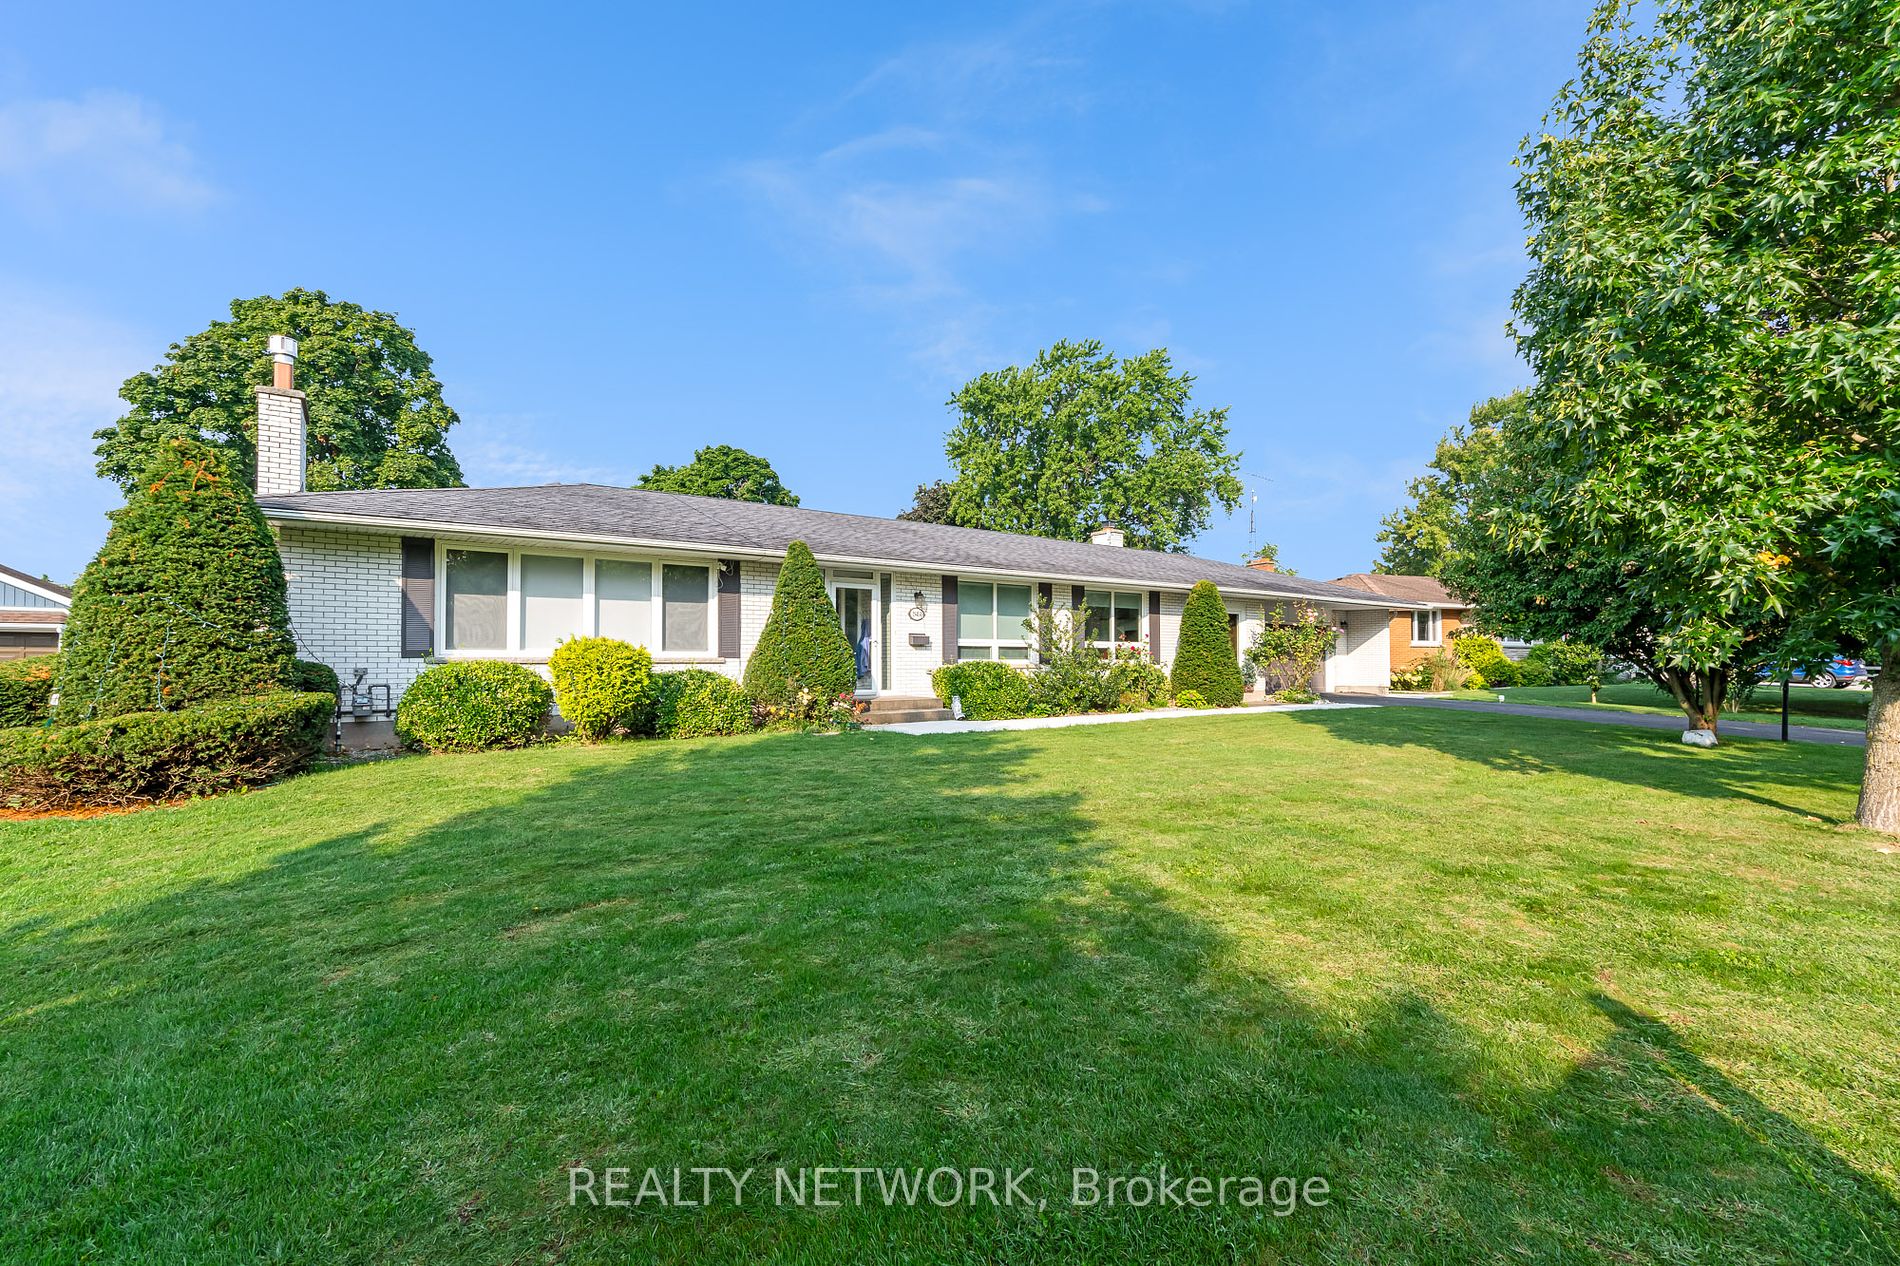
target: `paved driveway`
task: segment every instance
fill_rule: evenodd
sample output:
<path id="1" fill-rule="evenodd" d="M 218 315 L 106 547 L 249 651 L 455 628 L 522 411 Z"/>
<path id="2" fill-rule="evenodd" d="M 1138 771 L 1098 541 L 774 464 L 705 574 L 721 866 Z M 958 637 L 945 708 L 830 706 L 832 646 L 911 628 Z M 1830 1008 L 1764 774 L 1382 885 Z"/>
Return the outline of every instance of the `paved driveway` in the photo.
<path id="1" fill-rule="evenodd" d="M 1400 694 L 1383 696 L 1334 694 L 1325 696 L 1330 701 L 1369 704 L 1376 706 L 1419 707 L 1497 713 L 1516 716 L 1543 717 L 1589 723 L 1623 725 L 1680 732 L 1684 727 L 1683 718 L 1652 714 L 1525 704 L 1410 697 Z M 1842 746 L 1865 746 L 1866 739 L 1863 731 L 1792 725 L 1789 737 L 1795 741 Z M 1725 719 L 1720 722 L 1720 736 L 1779 739 L 1779 722 L 1766 723 Z"/>

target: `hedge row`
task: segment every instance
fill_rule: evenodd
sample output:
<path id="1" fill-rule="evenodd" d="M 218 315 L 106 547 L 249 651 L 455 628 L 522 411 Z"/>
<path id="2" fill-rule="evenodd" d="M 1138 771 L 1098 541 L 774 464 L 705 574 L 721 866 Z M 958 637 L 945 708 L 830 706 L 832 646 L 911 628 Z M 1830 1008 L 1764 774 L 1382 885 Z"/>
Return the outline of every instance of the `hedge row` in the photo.
<path id="1" fill-rule="evenodd" d="M 0 805 L 28 810 L 137 805 L 258 785 L 300 770 L 321 750 L 335 705 L 334 697 L 325 693 L 277 692 L 215 701 L 173 711 L 125 713 L 108 718 L 50 727 L 37 726 L 0 731 Z"/>
<path id="2" fill-rule="evenodd" d="M 58 667 L 58 654 L 53 654 L 0 663 L 0 729 L 40 724 L 48 720 L 52 690 Z"/>
<path id="3" fill-rule="evenodd" d="M 1031 673 L 1005 662 L 978 660 L 945 665 L 932 672 L 933 691 L 946 707 L 959 702 L 964 717 L 978 721 L 1105 711 L 1140 711 L 1167 703 L 1167 675 L 1141 653 L 1124 651 L 1107 661 L 1096 655 L 1065 657 L 1061 673 L 1042 667 Z"/>

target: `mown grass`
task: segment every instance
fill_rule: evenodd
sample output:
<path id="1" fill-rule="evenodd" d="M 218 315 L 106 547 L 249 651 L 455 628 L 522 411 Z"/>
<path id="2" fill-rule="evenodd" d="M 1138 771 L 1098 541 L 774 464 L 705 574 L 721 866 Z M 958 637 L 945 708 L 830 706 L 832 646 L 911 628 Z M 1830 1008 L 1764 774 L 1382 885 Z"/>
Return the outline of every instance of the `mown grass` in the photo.
<path id="1" fill-rule="evenodd" d="M 1848 827 L 1860 752 L 1742 741 L 1701 753 L 1643 731 L 1474 714 L 1370 708 L 1005 734 L 785 736 L 400 760 L 327 772 L 247 795 L 118 818 L 0 824 L 0 1259 L 10 1262 L 1431 1261 L 1892 1262 L 1900 1232 L 1900 857 Z M 1044 1209 L 569 1208 L 566 1173 L 574 1166 L 1033 1165 Z M 1074 1209 L 1065 1198 L 1070 1167 L 1150 1174 L 1161 1164 L 1205 1174 L 1324 1175 L 1332 1202 L 1282 1218 L 1251 1209 Z"/>
<path id="2" fill-rule="evenodd" d="M 1501 695 L 1509 702 L 1681 716 L 1681 710 L 1669 696 L 1649 682 L 1608 683 L 1599 690 L 1597 703 L 1592 704 L 1587 686 L 1521 687 L 1458 693 L 1458 697 L 1494 700 Z M 1789 713 L 1792 724 L 1837 729 L 1865 730 L 1871 692 L 1859 689 L 1823 689 L 1797 685 L 1790 689 Z M 1778 723 L 1780 715 L 1780 684 L 1766 682 L 1747 699 L 1724 713 L 1740 720 Z"/>

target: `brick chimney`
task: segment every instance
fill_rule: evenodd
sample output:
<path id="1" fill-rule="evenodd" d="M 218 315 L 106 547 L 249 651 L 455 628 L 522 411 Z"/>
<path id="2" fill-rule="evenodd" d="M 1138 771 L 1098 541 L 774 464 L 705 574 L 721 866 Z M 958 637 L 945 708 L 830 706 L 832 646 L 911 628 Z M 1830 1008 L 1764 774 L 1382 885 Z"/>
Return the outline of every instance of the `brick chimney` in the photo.
<path id="1" fill-rule="evenodd" d="M 1091 533 L 1089 539 L 1094 544 L 1115 547 L 1123 547 L 1125 543 L 1123 530 L 1112 523 L 1105 523 Z"/>
<path id="2" fill-rule="evenodd" d="M 299 348 L 297 340 L 287 335 L 271 335 L 268 342 L 273 364 L 272 385 L 255 387 L 257 399 L 256 466 L 256 492 L 260 497 L 304 492 L 306 456 L 307 403 L 305 394 L 294 387 L 294 368 Z"/>
<path id="3" fill-rule="evenodd" d="M 1250 568 L 1268 572 L 1277 573 L 1278 569 L 1276 563 L 1270 559 L 1258 558 L 1245 564 Z"/>

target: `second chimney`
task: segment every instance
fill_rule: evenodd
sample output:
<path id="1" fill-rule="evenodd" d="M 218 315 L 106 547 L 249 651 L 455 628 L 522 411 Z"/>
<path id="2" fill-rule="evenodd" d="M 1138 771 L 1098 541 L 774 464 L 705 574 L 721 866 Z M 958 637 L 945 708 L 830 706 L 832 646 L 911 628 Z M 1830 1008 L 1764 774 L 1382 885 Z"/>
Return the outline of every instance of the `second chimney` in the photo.
<path id="1" fill-rule="evenodd" d="M 1124 531 L 1113 523 L 1105 523 L 1090 534 L 1089 541 L 1095 544 L 1114 547 L 1124 547 Z"/>
<path id="2" fill-rule="evenodd" d="M 268 341 L 273 364 L 272 385 L 256 387 L 257 411 L 255 489 L 260 497 L 304 492 L 306 455 L 307 403 L 305 394 L 294 387 L 294 368 L 300 346 L 295 338 L 286 335 L 272 335 Z"/>

